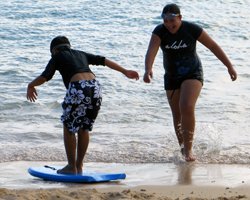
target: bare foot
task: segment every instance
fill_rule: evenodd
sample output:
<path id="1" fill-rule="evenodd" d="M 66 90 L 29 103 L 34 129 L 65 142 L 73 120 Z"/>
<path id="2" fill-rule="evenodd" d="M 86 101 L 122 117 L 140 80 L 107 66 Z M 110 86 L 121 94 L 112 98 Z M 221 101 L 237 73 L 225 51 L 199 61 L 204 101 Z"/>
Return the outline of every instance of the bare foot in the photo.
<path id="1" fill-rule="evenodd" d="M 77 168 L 77 174 L 82 174 L 82 168 L 78 169 L 80 168 Z"/>
<path id="2" fill-rule="evenodd" d="M 82 174 L 83 169 L 83 165 L 82 161 L 79 165 L 78 161 L 76 165 L 77 170 L 77 174 Z"/>
<path id="3" fill-rule="evenodd" d="M 188 156 L 190 157 L 185 157 L 186 162 L 192 162 L 196 160 L 196 158 L 192 156 Z"/>
<path id="4" fill-rule="evenodd" d="M 194 132 L 192 131 L 183 131 L 184 147 L 184 156 L 186 161 L 189 162 L 195 161 L 197 159 L 193 156 L 192 152 L 192 148 L 193 138 Z"/>
<path id="5" fill-rule="evenodd" d="M 71 174 L 72 175 L 77 174 L 77 170 L 76 167 L 73 167 L 69 165 L 66 165 L 64 168 L 57 170 L 57 173 L 60 174 Z"/>
<path id="6" fill-rule="evenodd" d="M 196 159 L 192 154 L 192 153 L 188 151 L 189 152 L 186 151 L 184 155 L 185 157 L 186 162 L 192 162 L 196 160 Z"/>

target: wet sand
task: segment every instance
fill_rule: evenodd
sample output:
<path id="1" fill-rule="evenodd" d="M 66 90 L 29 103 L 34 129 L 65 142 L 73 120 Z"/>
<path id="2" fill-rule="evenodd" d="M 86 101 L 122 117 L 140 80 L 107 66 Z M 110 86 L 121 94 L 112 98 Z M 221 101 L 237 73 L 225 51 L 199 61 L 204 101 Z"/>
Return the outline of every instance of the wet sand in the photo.
<path id="1" fill-rule="evenodd" d="M 176 164 L 170 163 L 148 164 L 125 164 L 103 163 L 86 163 L 85 167 L 87 171 L 110 172 L 125 172 L 127 176 L 125 180 L 94 184 L 84 184 L 62 183 L 47 181 L 34 177 L 28 174 L 27 169 L 31 167 L 47 165 L 63 165 L 66 163 L 58 162 L 31 162 L 22 161 L 18 162 L 14 162 L 0 163 L 0 199 L 79 199 L 169 199 L 250 199 L 250 165 L 226 165 L 218 164 L 182 163 Z"/>

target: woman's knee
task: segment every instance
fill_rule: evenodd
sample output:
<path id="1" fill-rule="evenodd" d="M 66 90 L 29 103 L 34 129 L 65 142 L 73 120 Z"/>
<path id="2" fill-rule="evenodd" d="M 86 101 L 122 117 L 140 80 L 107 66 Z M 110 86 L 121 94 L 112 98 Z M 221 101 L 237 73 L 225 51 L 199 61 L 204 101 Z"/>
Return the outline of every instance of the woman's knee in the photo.
<path id="1" fill-rule="evenodd" d="M 191 117 L 193 114 L 194 116 L 195 109 L 195 105 L 186 103 L 184 103 L 180 105 L 180 111 L 182 116 L 187 115 Z"/>

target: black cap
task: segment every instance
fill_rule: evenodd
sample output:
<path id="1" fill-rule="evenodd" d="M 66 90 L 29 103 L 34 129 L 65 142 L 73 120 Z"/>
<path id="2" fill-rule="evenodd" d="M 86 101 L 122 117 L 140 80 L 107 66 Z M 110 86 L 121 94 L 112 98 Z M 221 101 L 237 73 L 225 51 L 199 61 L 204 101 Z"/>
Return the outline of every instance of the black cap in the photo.
<path id="1" fill-rule="evenodd" d="M 180 15 L 181 14 L 180 9 L 178 5 L 173 3 L 174 4 L 167 4 L 163 9 L 162 14 L 166 14 L 168 13 L 175 14 L 179 14 Z"/>
<path id="2" fill-rule="evenodd" d="M 52 50 L 57 47 L 62 46 L 69 46 L 70 48 L 70 43 L 67 37 L 63 36 L 59 36 L 55 37 L 51 42 L 50 47 L 50 51 L 52 54 Z"/>

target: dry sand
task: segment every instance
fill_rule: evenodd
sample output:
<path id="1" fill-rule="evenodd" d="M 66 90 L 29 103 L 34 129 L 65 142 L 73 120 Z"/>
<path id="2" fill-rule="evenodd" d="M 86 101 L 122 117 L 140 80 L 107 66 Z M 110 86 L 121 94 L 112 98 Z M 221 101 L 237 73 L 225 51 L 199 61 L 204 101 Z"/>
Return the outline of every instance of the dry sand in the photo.
<path id="1" fill-rule="evenodd" d="M 126 189 L 122 188 L 116 188 L 110 187 L 103 189 L 86 189 L 79 187 L 75 188 L 36 189 L 23 189 L 19 190 L 9 189 L 0 189 L 0 199 L 33 200 L 38 199 L 43 200 L 47 200 L 64 199 L 73 200 L 77 199 L 96 200 L 103 199 L 107 200 L 130 199 L 147 200 L 162 199 L 160 200 L 181 199 L 186 199 L 184 200 L 193 199 L 219 199 L 223 200 L 230 199 L 250 199 L 250 194 L 249 187 L 241 187 L 231 188 L 227 187 L 199 186 L 139 186 Z"/>
<path id="2" fill-rule="evenodd" d="M 126 180 L 97 184 L 82 184 L 60 183 L 44 181 L 31 176 L 27 172 L 28 166 L 40 166 L 49 163 L 39 162 L 21 162 L 0 163 L 0 199 L 15 200 L 33 200 L 37 199 L 44 200 L 66 199 L 70 200 L 77 199 L 95 200 L 104 199 L 111 200 L 126 199 L 149 200 L 157 199 L 161 200 L 176 199 L 219 199 L 223 200 L 230 199 L 250 199 L 250 165 L 223 165 L 187 164 L 183 163 L 178 165 L 174 164 L 123 164 L 101 163 L 87 163 L 86 168 L 96 171 L 119 172 L 126 172 L 127 176 Z M 56 163 L 56 165 L 61 165 L 64 163 Z"/>

